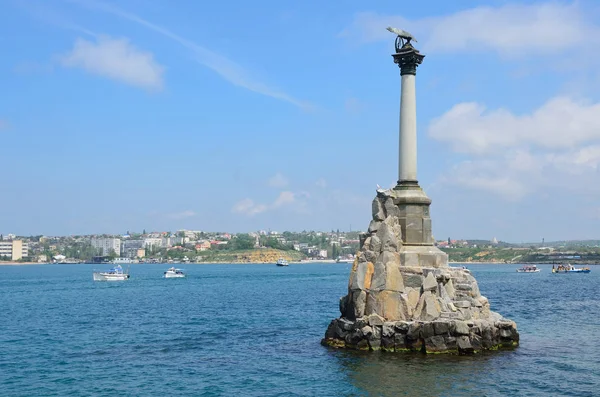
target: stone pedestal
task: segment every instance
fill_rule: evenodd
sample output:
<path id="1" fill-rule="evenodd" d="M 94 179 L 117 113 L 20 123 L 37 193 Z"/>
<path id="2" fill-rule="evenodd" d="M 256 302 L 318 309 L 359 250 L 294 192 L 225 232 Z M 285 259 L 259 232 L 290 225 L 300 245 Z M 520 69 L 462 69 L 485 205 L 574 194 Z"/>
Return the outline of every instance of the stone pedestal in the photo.
<path id="1" fill-rule="evenodd" d="M 491 311 L 488 299 L 481 295 L 476 281 L 468 269 L 449 267 L 446 254 L 428 242 L 432 242 L 429 213 L 429 200 L 422 191 L 418 194 L 411 192 L 410 197 L 419 197 L 420 203 L 407 203 L 405 194 L 396 190 L 380 190 L 372 203 L 373 217 L 368 232 L 362 235 L 360 249 L 351 271 L 348 286 L 348 294 L 340 299 L 341 317 L 332 321 L 322 341 L 324 345 L 341 348 L 403 352 L 411 351 L 468 354 L 483 350 L 517 346 L 519 338 L 516 324 Z M 403 228 L 409 231 L 419 230 L 412 235 L 403 233 Z M 414 229 L 414 224 L 429 225 Z"/>

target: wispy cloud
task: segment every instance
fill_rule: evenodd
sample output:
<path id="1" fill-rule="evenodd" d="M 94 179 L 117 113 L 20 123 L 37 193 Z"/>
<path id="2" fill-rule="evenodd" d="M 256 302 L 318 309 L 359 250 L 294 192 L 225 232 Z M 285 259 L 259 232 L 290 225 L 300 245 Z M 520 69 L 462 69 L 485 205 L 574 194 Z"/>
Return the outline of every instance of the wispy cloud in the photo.
<path id="1" fill-rule="evenodd" d="M 278 172 L 272 177 L 267 181 L 268 185 L 272 187 L 281 188 L 288 186 L 289 182 L 289 181 L 282 173 Z"/>
<path id="2" fill-rule="evenodd" d="M 98 38 L 96 42 L 88 41 L 82 38 L 77 39 L 72 50 L 59 58 L 63 66 L 81 68 L 90 73 L 102 76 L 132 85 L 154 90 L 161 89 L 163 85 L 163 78 L 164 68 L 155 61 L 152 53 L 142 51 L 136 48 L 125 38 L 115 39 L 105 36 Z"/>
<path id="3" fill-rule="evenodd" d="M 600 38 L 600 28 L 592 23 L 581 5 L 576 2 L 572 4 L 563 4 L 557 2 L 530 4 L 506 4 L 495 7 L 481 6 L 456 12 L 448 15 L 411 20 L 401 15 L 388 15 L 366 12 L 356 14 L 353 23 L 339 34 L 360 42 L 368 42 L 382 40 L 394 41 L 385 27 L 390 25 L 401 27 L 410 31 L 417 37 L 424 50 L 430 52 L 446 52 L 492 50 L 505 55 L 535 55 L 544 54 L 555 55 L 557 51 L 579 47 L 586 43 L 597 44 Z"/>
<path id="4" fill-rule="evenodd" d="M 8 121 L 1 119 L 0 120 L 0 131 L 3 130 L 8 129 L 9 127 L 9 125 Z"/>
<path id="5" fill-rule="evenodd" d="M 252 216 L 263 212 L 268 209 L 267 205 L 255 203 L 251 198 L 245 198 L 234 205 L 232 209 L 232 213 L 237 213 L 249 216 Z"/>
<path id="6" fill-rule="evenodd" d="M 235 85 L 257 93 L 288 102 L 307 110 L 311 109 L 312 105 L 307 102 L 301 101 L 281 91 L 271 87 L 249 76 L 246 70 L 236 63 L 225 57 L 176 34 L 169 30 L 159 25 L 153 23 L 135 14 L 127 12 L 119 8 L 109 4 L 93 0 L 65 0 L 88 8 L 111 14 L 138 24 L 158 33 L 178 43 L 194 53 L 196 61 L 201 64 L 213 70 L 226 80 Z"/>
<path id="7" fill-rule="evenodd" d="M 271 204 L 262 204 L 254 202 L 251 198 L 246 198 L 238 202 L 233 206 L 232 211 L 233 213 L 237 213 L 249 216 L 253 216 L 260 213 L 292 206 L 303 211 L 305 210 L 305 199 L 308 199 L 311 195 L 306 192 L 295 193 L 290 191 L 282 191 Z"/>

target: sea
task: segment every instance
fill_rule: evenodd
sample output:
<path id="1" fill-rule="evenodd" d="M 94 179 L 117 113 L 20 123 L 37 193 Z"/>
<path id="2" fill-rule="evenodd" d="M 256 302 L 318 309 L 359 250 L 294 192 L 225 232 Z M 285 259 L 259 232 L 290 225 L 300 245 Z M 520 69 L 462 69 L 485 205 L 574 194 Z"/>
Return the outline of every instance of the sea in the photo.
<path id="1" fill-rule="evenodd" d="M 105 264 L 0 266 L 0 396 L 415 396 L 600 396 L 600 266 L 593 266 L 590 274 L 551 274 L 550 267 L 542 265 L 540 274 L 522 274 L 515 271 L 520 265 L 467 265 L 478 281 L 481 293 L 489 298 L 493 310 L 517 322 L 522 344 L 516 349 L 472 356 L 405 354 L 335 350 L 319 345 L 330 320 L 339 316 L 338 299 L 345 294 L 351 264 L 314 263 L 278 267 L 270 265 L 182 265 L 189 276 L 184 279 L 163 279 L 163 273 L 170 265 L 150 264 L 131 265 L 129 280 L 120 282 L 93 282 L 92 269 L 109 269 Z"/>

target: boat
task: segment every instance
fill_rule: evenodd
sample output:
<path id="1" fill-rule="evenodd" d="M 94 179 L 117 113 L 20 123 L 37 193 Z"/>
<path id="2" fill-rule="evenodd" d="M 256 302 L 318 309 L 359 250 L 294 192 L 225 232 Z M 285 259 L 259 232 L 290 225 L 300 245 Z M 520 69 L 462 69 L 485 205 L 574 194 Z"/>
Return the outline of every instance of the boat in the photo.
<path id="1" fill-rule="evenodd" d="M 126 280 L 130 278 L 130 274 L 124 272 L 122 267 L 119 264 L 108 271 L 104 272 L 100 272 L 96 271 L 93 272 L 93 281 L 121 281 Z"/>
<path id="2" fill-rule="evenodd" d="M 279 258 L 276 264 L 278 266 L 287 266 L 289 265 L 288 261 L 283 258 Z"/>
<path id="3" fill-rule="evenodd" d="M 559 265 L 555 268 L 553 264 L 552 273 L 590 273 L 591 271 L 589 267 L 580 268 L 576 268 L 573 266 L 569 264 L 565 265 Z"/>
<path id="4" fill-rule="evenodd" d="M 536 273 L 540 272 L 540 269 L 535 265 L 525 265 L 521 268 L 516 270 L 518 271 L 516 272 L 523 273 Z"/>
<path id="5" fill-rule="evenodd" d="M 164 273 L 164 277 L 167 278 L 182 278 L 186 277 L 186 276 L 182 269 L 174 268 L 176 267 L 172 267 L 165 271 Z"/>

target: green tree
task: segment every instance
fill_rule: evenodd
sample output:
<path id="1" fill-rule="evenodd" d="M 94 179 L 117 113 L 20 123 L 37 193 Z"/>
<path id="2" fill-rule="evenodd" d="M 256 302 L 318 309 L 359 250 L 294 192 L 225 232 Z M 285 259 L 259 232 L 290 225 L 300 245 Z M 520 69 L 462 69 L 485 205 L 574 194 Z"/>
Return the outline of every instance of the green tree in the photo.
<path id="1" fill-rule="evenodd" d="M 238 234 L 234 239 L 233 237 L 227 245 L 229 250 L 245 250 L 254 248 L 255 239 L 248 234 Z"/>

